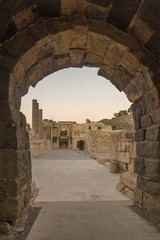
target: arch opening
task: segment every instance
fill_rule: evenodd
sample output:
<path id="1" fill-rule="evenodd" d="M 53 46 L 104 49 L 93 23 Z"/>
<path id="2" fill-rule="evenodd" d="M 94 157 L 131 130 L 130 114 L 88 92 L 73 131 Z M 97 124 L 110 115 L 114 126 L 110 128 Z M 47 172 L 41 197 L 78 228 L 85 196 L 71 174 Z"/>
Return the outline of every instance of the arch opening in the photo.
<path id="1" fill-rule="evenodd" d="M 125 24 L 121 24 L 120 21 L 112 21 L 113 14 L 106 14 L 109 10 L 114 12 L 113 8 L 109 9 L 105 5 L 105 14 L 96 15 L 82 7 L 76 11 L 63 11 L 44 13 L 40 11 L 44 8 L 38 7 L 38 11 L 28 11 L 29 5 L 20 5 L 16 11 L 12 4 L 8 6 L 10 10 L 6 19 L 10 22 L 11 21 L 14 31 L 9 31 L 9 25 L 3 24 L 7 29 L 2 30 L 0 50 L 0 75 L 1 89 L 0 87 L 1 99 L 0 117 L 1 137 L 0 148 L 2 159 L 2 164 L 1 179 L 5 179 L 5 187 L 1 180 L 0 184 L 3 193 L 2 206 L 3 211 L 0 216 L 0 221 L 14 222 L 21 212 L 28 204 L 30 197 L 31 167 L 30 164 L 29 137 L 25 130 L 26 123 L 24 115 L 19 111 L 21 102 L 21 96 L 26 94 L 30 85 L 34 86 L 42 79 L 49 74 L 64 68 L 88 66 L 91 67 L 99 67 L 98 74 L 110 80 L 119 90 L 124 92 L 128 98 L 133 103 L 132 107 L 135 124 L 137 147 L 137 157 L 135 160 L 134 170 L 138 175 L 137 187 L 135 193 L 135 201 L 137 202 L 156 214 L 160 214 L 159 192 L 160 180 L 159 168 L 160 164 L 159 132 L 160 118 L 159 75 L 159 47 L 158 42 L 159 36 L 156 18 L 160 15 L 152 14 L 154 17 L 151 22 L 143 15 L 147 11 L 147 15 L 152 9 L 147 1 L 142 1 L 137 4 L 132 15 Z M 7 186 L 10 186 L 14 182 L 17 188 L 14 193 L 9 191 Z M 8 168 L 9 164 L 13 170 L 12 181 Z M 26 10 L 30 17 L 28 21 L 20 21 L 25 19 Z M 80 13 L 81 17 L 78 15 L 71 16 L 73 12 Z M 13 209 L 12 214 L 7 212 L 9 208 Z M 104 15 L 109 17 L 104 21 Z M 1 5 L 5 6 L 6 0 Z M 61 9 L 60 4 L 57 9 Z M 141 11 L 136 11 L 139 7 Z M 155 4 L 153 9 L 156 9 Z"/>
<path id="2" fill-rule="evenodd" d="M 77 148 L 80 150 L 85 151 L 85 142 L 83 140 L 79 140 L 77 143 Z"/>

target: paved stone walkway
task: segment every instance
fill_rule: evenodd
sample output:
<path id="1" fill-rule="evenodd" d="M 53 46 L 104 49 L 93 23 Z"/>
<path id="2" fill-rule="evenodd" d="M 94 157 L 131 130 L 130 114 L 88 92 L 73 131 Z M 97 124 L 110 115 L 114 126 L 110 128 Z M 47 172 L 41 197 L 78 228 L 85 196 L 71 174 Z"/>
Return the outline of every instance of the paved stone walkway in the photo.
<path id="1" fill-rule="evenodd" d="M 160 240 L 160 235 L 156 230 L 143 220 L 130 209 L 132 202 L 115 190 L 115 186 L 119 179 L 119 175 L 115 174 L 110 174 L 108 170 L 83 153 L 79 153 L 73 150 L 63 149 L 65 150 L 54 150 L 47 153 L 32 162 L 33 168 L 33 177 L 40 191 L 35 203 L 34 206 L 42 208 L 41 209 L 40 213 L 33 226 L 28 236 L 27 240 L 120 240 Z"/>

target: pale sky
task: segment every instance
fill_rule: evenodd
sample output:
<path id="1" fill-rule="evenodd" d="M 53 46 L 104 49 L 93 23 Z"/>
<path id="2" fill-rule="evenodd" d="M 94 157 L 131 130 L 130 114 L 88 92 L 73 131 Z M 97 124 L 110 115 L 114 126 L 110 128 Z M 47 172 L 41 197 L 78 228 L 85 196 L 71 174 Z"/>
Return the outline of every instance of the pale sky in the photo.
<path id="1" fill-rule="evenodd" d="M 89 68 L 85 67 L 83 68 L 74 68 L 64 69 L 54 73 L 48 76 L 38 83 L 35 88 L 30 87 L 28 94 L 22 98 L 21 110 L 25 115 L 27 119 L 27 122 L 31 124 L 32 106 L 32 99 L 37 99 L 40 108 L 43 109 L 43 119 L 52 119 L 55 121 L 74 121 L 78 123 L 83 123 L 88 118 L 92 121 L 98 121 L 104 118 L 112 118 L 114 113 L 118 112 L 121 110 L 127 110 L 130 106 L 131 103 L 128 100 L 125 94 L 118 91 L 110 82 L 104 78 L 97 75 L 98 68 Z"/>

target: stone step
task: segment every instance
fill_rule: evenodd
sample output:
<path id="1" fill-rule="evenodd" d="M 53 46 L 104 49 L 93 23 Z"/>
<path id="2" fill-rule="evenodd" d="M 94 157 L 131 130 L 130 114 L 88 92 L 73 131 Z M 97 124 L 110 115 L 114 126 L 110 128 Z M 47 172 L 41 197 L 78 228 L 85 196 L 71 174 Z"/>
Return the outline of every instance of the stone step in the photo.
<path id="1" fill-rule="evenodd" d="M 126 186 L 130 189 L 134 191 L 136 189 L 137 181 L 137 177 L 136 175 L 131 173 L 127 171 L 123 173 L 120 175 L 120 183 L 124 184 Z"/>

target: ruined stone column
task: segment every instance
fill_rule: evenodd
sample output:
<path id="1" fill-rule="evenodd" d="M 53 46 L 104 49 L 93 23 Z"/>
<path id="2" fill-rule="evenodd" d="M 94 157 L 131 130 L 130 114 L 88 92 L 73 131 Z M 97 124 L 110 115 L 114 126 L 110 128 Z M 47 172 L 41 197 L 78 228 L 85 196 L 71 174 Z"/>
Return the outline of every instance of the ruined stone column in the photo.
<path id="1" fill-rule="evenodd" d="M 40 109 L 38 111 L 38 128 L 39 138 L 42 139 L 42 117 L 43 111 L 44 110 Z"/>
<path id="2" fill-rule="evenodd" d="M 39 104 L 38 104 L 36 99 L 33 99 L 32 102 L 32 127 L 34 130 L 37 135 L 38 133 L 38 129 L 39 131 L 38 126 L 38 112 Z"/>

